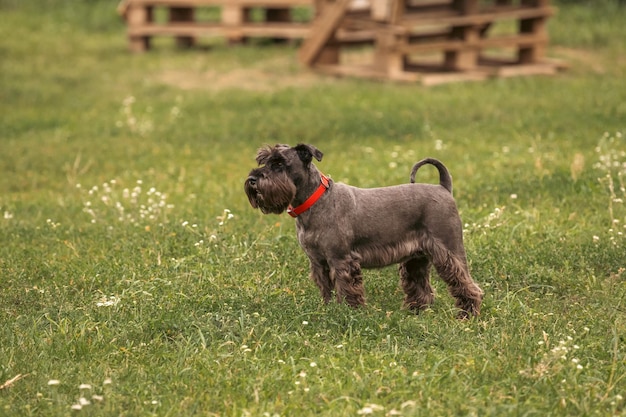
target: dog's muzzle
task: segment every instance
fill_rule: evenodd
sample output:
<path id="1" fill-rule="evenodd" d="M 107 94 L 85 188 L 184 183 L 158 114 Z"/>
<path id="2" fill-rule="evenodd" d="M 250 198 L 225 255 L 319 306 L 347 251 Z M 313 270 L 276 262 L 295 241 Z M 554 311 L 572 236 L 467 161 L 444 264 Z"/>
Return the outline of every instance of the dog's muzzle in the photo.
<path id="1" fill-rule="evenodd" d="M 252 207 L 260 209 L 265 214 L 272 213 L 279 214 L 285 211 L 294 197 L 296 192 L 295 186 L 284 173 L 276 176 L 269 176 L 264 172 L 257 170 L 253 170 L 248 176 L 244 184 L 244 188 L 249 201 Z"/>
<path id="2" fill-rule="evenodd" d="M 258 201 L 259 192 L 257 188 L 257 184 L 258 178 L 252 175 L 249 175 L 244 184 L 244 189 L 250 203 L 253 208 L 259 208 Z"/>

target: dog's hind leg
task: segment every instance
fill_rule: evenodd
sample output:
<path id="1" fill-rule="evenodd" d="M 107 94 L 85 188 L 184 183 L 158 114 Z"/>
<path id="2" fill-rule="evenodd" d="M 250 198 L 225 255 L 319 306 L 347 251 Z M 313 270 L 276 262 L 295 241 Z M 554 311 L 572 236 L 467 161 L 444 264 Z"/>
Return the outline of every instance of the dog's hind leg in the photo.
<path id="1" fill-rule="evenodd" d="M 439 276 L 446 282 L 450 293 L 456 300 L 455 306 L 461 310 L 458 314 L 458 318 L 463 319 L 480 314 L 480 307 L 482 302 L 483 294 L 482 290 L 471 278 L 464 253 L 456 254 L 440 244 L 435 240 L 431 240 L 429 251 L 431 258 Z"/>
<path id="2" fill-rule="evenodd" d="M 420 256 L 422 257 L 413 258 L 399 265 L 400 283 L 405 294 L 404 301 L 404 305 L 411 310 L 418 312 L 427 308 L 434 302 L 434 291 L 430 283 L 430 273 L 431 263 L 427 256 Z"/>

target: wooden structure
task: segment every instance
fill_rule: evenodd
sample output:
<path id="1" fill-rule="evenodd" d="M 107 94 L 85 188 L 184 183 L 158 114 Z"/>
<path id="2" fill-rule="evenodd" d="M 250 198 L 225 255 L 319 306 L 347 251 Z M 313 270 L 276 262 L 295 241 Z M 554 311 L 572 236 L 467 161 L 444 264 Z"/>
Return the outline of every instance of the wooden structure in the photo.
<path id="1" fill-rule="evenodd" d="M 560 64 L 545 58 L 545 51 L 548 39 L 545 21 L 556 12 L 547 0 L 359 0 L 357 5 L 355 0 L 317 0 L 318 14 L 312 25 L 311 34 L 304 42 L 299 52 L 299 58 L 302 63 L 318 70 L 333 74 L 421 82 L 428 85 L 451 81 L 478 80 L 494 76 L 506 76 L 555 73 Z M 350 62 L 350 51 L 356 50 L 359 57 L 370 51 L 368 62 Z"/>
<path id="2" fill-rule="evenodd" d="M 162 35 L 175 36 L 178 46 L 192 46 L 198 38 L 204 36 L 218 36 L 227 38 L 230 42 L 237 42 L 249 37 L 265 37 L 277 39 L 300 39 L 308 36 L 310 26 L 308 22 L 298 22 L 293 20 L 292 12 L 295 7 L 311 7 L 315 0 L 122 0 L 118 7 L 118 12 L 127 20 L 130 49 L 134 52 L 141 52 L 150 48 L 151 37 Z M 204 8 L 220 17 L 203 22 L 198 16 L 197 11 Z M 165 22 L 158 22 L 156 16 L 158 9 L 164 9 Z M 261 21 L 253 19 L 254 12 L 260 12 L 263 16 Z"/>
<path id="3" fill-rule="evenodd" d="M 545 52 L 548 41 L 546 22 L 557 10 L 546 0 L 122 0 L 117 10 L 127 19 L 130 50 L 140 52 L 149 49 L 151 38 L 160 35 L 174 36 L 179 46 L 191 46 L 201 36 L 221 36 L 234 43 L 250 37 L 264 37 L 278 39 L 305 39 L 299 51 L 299 62 L 316 70 L 332 74 L 418 82 L 428 85 L 449 82 L 521 75 L 553 74 L 564 65 L 546 58 Z M 311 8 L 312 22 L 294 20 L 294 8 Z M 202 20 L 202 10 L 211 11 L 212 20 Z"/>

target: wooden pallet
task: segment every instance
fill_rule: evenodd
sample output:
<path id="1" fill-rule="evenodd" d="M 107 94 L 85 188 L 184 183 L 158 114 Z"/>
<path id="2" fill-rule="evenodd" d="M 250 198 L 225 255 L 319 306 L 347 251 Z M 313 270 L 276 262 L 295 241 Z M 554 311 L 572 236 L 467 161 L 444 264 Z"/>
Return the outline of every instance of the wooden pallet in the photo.
<path id="1" fill-rule="evenodd" d="M 292 18 L 292 10 L 296 7 L 311 7 L 315 0 L 123 0 L 118 7 L 118 12 L 126 19 L 128 27 L 127 32 L 131 51 L 136 52 L 147 51 L 150 47 L 151 39 L 155 36 L 173 36 L 179 46 L 192 46 L 197 38 L 208 36 L 218 36 L 227 38 L 230 42 L 237 42 L 249 37 L 264 37 L 278 39 L 302 39 L 309 35 L 310 25 L 306 22 L 295 22 Z M 220 20 L 208 22 L 201 22 L 196 19 L 196 10 L 201 7 L 212 7 L 219 10 Z M 167 8 L 167 22 L 155 22 L 155 8 Z M 264 22 L 256 22 L 251 18 L 253 9 L 263 9 L 265 16 Z"/>
<path id="2" fill-rule="evenodd" d="M 299 58 L 302 63 L 322 72 L 341 75 L 419 82 L 430 85 L 446 82 L 537 74 L 553 74 L 564 65 L 545 57 L 547 42 L 546 20 L 557 12 L 546 0 L 492 0 L 488 2 L 476 0 L 369 0 L 369 7 L 356 10 L 350 8 L 350 0 L 319 0 L 318 13 L 309 36 L 300 49 Z M 359 51 L 363 50 L 362 44 L 369 45 L 371 53 L 368 61 L 353 63 L 347 58 L 354 45 L 360 45 Z"/>

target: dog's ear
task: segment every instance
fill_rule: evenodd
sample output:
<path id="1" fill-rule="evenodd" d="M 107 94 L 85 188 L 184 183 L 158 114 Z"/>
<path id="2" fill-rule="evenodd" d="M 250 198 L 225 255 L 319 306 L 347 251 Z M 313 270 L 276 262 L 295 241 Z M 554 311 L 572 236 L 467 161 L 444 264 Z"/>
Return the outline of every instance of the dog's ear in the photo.
<path id="1" fill-rule="evenodd" d="M 321 161 L 323 156 L 322 152 L 312 145 L 304 144 L 299 144 L 294 148 L 297 152 L 299 157 L 303 163 L 308 164 L 310 163 L 313 157 L 318 161 Z"/>

